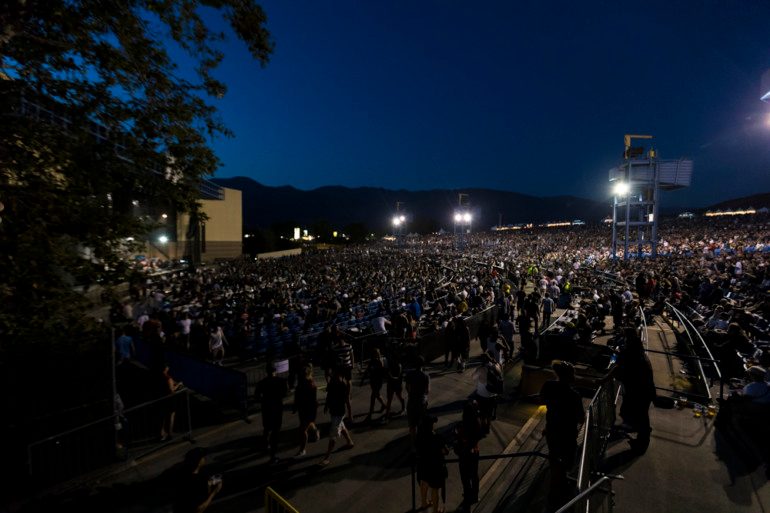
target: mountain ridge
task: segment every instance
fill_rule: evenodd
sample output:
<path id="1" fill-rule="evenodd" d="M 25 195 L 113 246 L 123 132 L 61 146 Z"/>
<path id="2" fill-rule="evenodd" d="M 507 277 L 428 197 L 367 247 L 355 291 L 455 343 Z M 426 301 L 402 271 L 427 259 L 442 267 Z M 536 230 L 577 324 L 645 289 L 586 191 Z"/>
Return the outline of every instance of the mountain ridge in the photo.
<path id="1" fill-rule="evenodd" d="M 547 196 L 541 197 L 517 192 L 485 188 L 409 190 L 367 186 L 355 187 L 327 185 L 305 191 L 289 185 L 277 186 L 264 185 L 248 177 L 211 178 L 215 184 L 241 190 L 243 195 L 244 229 L 267 228 L 276 224 L 290 224 L 294 226 L 306 226 L 325 222 L 339 229 L 354 223 L 362 223 L 372 230 L 390 230 L 396 202 L 402 202 L 405 214 L 409 217 L 408 231 L 433 231 L 443 228 L 451 231 L 453 227 L 452 215 L 457 208 L 458 193 L 468 193 L 471 205 L 468 209 L 473 213 L 473 226 L 477 229 L 485 229 L 497 224 L 502 214 L 502 224 L 555 222 L 581 219 L 589 222 L 602 220 L 612 213 L 610 203 L 568 195 Z M 696 211 L 770 206 L 770 193 L 763 193 L 724 201 L 703 209 L 690 209 Z M 661 208 L 662 215 L 672 215 L 685 209 L 663 204 Z"/>
<path id="2" fill-rule="evenodd" d="M 588 221 L 599 221 L 611 211 L 608 203 L 566 195 L 539 197 L 521 193 L 484 188 L 450 189 L 434 189 L 418 191 L 396 190 L 377 187 L 350 187 L 338 185 L 328 185 L 309 190 L 303 190 L 290 186 L 271 187 L 247 177 L 239 176 L 228 178 L 212 178 L 213 183 L 223 186 L 241 190 L 243 195 L 244 229 L 265 228 L 275 224 L 289 223 L 304 227 L 323 220 L 340 228 L 353 223 L 363 223 L 371 229 L 379 230 L 388 229 L 397 201 L 403 202 L 405 214 L 410 217 L 409 230 L 453 229 L 452 215 L 457 206 L 459 192 L 468 194 L 471 204 L 468 208 L 474 215 L 473 225 L 482 229 L 498 224 L 501 214 L 503 224 L 573 220 L 579 218 Z"/>

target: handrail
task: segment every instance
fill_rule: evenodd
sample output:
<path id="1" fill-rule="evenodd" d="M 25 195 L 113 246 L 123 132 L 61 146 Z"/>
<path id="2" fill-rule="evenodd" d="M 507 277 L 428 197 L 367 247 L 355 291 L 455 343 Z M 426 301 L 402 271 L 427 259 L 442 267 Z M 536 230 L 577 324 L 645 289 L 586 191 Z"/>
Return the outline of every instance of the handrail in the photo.
<path id="1" fill-rule="evenodd" d="M 572 499 L 554 513 L 565 513 L 576 503 L 588 495 L 593 493 L 600 485 L 607 481 L 618 480 L 622 480 L 625 478 L 621 475 L 602 475 L 602 477 L 585 490 Z"/>
<path id="2" fill-rule="evenodd" d="M 583 444 L 581 450 L 581 457 L 578 472 L 578 480 L 577 478 L 578 489 L 582 488 L 584 475 L 587 448 L 588 444 L 589 427 L 593 417 L 593 406 L 597 400 L 602 389 L 601 385 L 597 390 L 589 404 L 586 408 L 586 417 L 583 425 L 584 429 Z"/>
<path id="3" fill-rule="evenodd" d="M 690 347 L 694 349 L 694 342 L 690 330 L 687 325 L 683 320 L 684 315 L 680 311 L 674 307 L 670 303 L 666 302 L 666 304 L 672 311 L 676 316 L 678 320 L 684 327 L 686 333 L 690 342 Z M 700 360 L 696 360 L 704 384 L 706 388 L 707 397 L 709 401 L 712 401 L 713 399 L 705 372 L 703 368 L 702 364 Z M 721 372 L 720 375 L 719 373 L 721 383 Z"/>
<path id="4" fill-rule="evenodd" d="M 716 362 L 719 360 L 715 360 L 711 352 L 700 333 L 686 316 L 672 305 L 666 301 L 667 306 L 671 307 L 674 310 L 679 312 L 681 316 L 686 322 L 689 326 L 691 330 L 695 333 L 699 340 L 702 346 L 705 350 L 712 362 Z M 721 382 L 722 375 L 718 365 L 714 365 L 718 377 Z"/>
<path id="5" fill-rule="evenodd" d="M 116 412 L 111 415 L 103 417 L 88 423 L 76 427 L 30 443 L 29 447 L 35 446 L 44 443 L 49 442 L 55 439 L 81 430 L 116 418 L 120 414 Z M 185 388 L 184 389 L 178 390 L 169 395 L 142 403 L 123 410 L 122 415 L 155 403 L 158 403 L 181 394 L 189 393 L 189 389 Z"/>

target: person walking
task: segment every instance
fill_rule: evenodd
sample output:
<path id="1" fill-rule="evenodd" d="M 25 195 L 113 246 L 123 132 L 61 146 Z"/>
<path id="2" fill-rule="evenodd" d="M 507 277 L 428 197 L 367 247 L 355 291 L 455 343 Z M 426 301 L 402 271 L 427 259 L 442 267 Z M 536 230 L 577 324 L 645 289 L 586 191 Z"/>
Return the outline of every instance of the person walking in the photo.
<path id="1" fill-rule="evenodd" d="M 442 503 L 445 499 L 445 485 L 448 474 L 444 457 L 448 454 L 448 449 L 442 437 L 435 432 L 435 425 L 438 419 L 434 416 L 426 416 L 421 420 L 416 440 L 417 458 L 417 478 L 420 485 L 421 505 L 419 509 L 423 510 L 433 505 L 432 512 L 436 513 L 445 511 Z M 427 497 L 429 489 L 431 493 L 430 503 Z"/>
<path id="2" fill-rule="evenodd" d="M 478 467 L 479 463 L 479 442 L 483 436 L 479 416 L 477 403 L 470 399 L 464 406 L 461 421 L 455 426 L 454 433 L 455 438 L 454 451 L 458 458 L 458 465 L 463 491 L 463 499 L 460 510 L 469 513 L 473 504 L 478 503 L 479 485 Z"/>
<path id="3" fill-rule="evenodd" d="M 402 415 L 405 409 L 405 401 L 403 397 L 403 369 L 399 358 L 396 351 L 392 351 L 386 360 L 387 366 L 386 404 L 385 411 L 380 421 L 387 422 L 391 414 L 391 407 L 394 396 L 398 398 L 401 404 L 401 410 L 395 415 Z"/>
<path id="4" fill-rule="evenodd" d="M 554 310 L 555 304 L 553 300 L 550 295 L 547 291 L 541 305 L 543 319 L 542 328 L 544 330 L 550 326 L 551 316 Z"/>
<path id="5" fill-rule="evenodd" d="M 288 392 L 288 386 L 285 379 L 276 375 L 276 370 L 273 362 L 268 362 L 266 366 L 267 376 L 257 383 L 256 392 L 256 398 L 261 404 L 261 413 L 264 432 L 264 438 L 266 445 L 266 449 L 269 455 L 269 462 L 274 463 L 278 461 L 277 454 L 278 437 L 282 426 L 283 410 L 283 399 Z"/>
<path id="6" fill-rule="evenodd" d="M 637 433 L 637 437 L 628 441 L 632 451 L 638 454 L 644 454 L 649 446 L 651 430 L 649 414 L 649 408 L 656 395 L 656 391 L 651 364 L 647 357 L 641 340 L 635 328 L 625 328 L 624 332 L 625 344 L 623 349 L 618 356 L 614 372 L 615 377 L 623 384 L 623 399 L 620 410 L 620 415 L 626 428 Z"/>
<path id="7" fill-rule="evenodd" d="M 408 373 L 406 377 L 406 388 L 408 393 L 407 404 L 407 414 L 410 433 L 413 440 L 418 426 L 427 412 L 430 389 L 430 376 L 423 370 L 424 362 L 423 357 L 417 357 L 415 364 L 415 368 Z"/>
<path id="8" fill-rule="evenodd" d="M 475 390 L 474 394 L 479 406 L 479 416 L 482 432 L 485 434 L 489 433 L 491 423 L 496 417 L 496 408 L 498 395 L 503 393 L 503 374 L 501 365 L 495 360 L 493 355 L 488 352 L 483 354 L 484 363 L 475 369 L 473 376 L 475 383 Z"/>
<path id="9" fill-rule="evenodd" d="M 470 332 L 466 322 L 462 316 L 458 315 L 454 320 L 455 326 L 454 333 L 456 338 L 457 356 L 457 372 L 460 373 L 464 372 L 469 359 L 470 345 Z"/>
<path id="10" fill-rule="evenodd" d="M 163 363 L 158 378 L 158 392 L 160 397 L 167 398 L 162 403 L 162 420 L 160 434 L 160 442 L 168 442 L 173 437 L 175 418 L 175 400 L 171 398 L 177 392 L 184 387 L 183 383 L 174 379 L 170 372 L 170 368 L 167 363 Z"/>
<path id="11" fill-rule="evenodd" d="M 552 368 L 559 379 L 547 381 L 541 389 L 540 395 L 547 408 L 545 433 L 551 467 L 551 473 L 549 499 L 550 506 L 556 506 L 565 503 L 569 495 L 567 475 L 574 463 L 577 446 L 577 435 L 580 427 L 586 418 L 580 394 L 572 388 L 575 376 L 573 364 L 555 359 L 552 363 Z"/>
<path id="12" fill-rule="evenodd" d="M 380 413 L 386 410 L 386 404 L 382 397 L 381 391 L 387 372 L 385 359 L 378 348 L 374 348 L 373 354 L 361 384 L 363 385 L 363 381 L 366 376 L 369 378 L 371 391 L 370 396 L 370 403 L 368 413 L 364 422 L 370 422 L 374 408 L 375 402 L 379 402 L 381 406 Z"/>
<path id="13" fill-rule="evenodd" d="M 331 379 L 327 386 L 327 396 L 324 409 L 324 413 L 329 413 L 331 422 L 330 425 L 329 438 L 326 455 L 320 464 L 324 467 L 330 463 L 330 456 L 336 444 L 336 440 L 339 436 L 343 436 L 346 441 L 345 448 L 349 449 L 355 446 L 344 421 L 349 394 L 349 389 L 344 380 L 344 377 L 340 369 L 334 368 Z"/>
<path id="14" fill-rule="evenodd" d="M 317 388 L 313 376 L 313 366 L 309 364 L 304 367 L 304 376 L 299 379 L 294 395 L 294 412 L 299 414 L 299 425 L 300 443 L 298 452 L 295 456 L 300 457 L 306 455 L 306 447 L 310 437 L 310 433 L 313 433 L 314 440 L 318 440 L 318 429 L 315 423 L 316 419 L 318 403 L 317 398 Z"/>

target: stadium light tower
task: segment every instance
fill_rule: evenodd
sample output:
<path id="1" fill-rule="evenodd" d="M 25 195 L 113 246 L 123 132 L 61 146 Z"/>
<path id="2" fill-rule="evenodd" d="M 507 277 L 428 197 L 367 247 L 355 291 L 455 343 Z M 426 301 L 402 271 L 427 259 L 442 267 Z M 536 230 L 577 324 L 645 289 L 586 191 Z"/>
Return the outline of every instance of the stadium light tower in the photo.
<path id="1" fill-rule="evenodd" d="M 458 208 L 453 215 L 454 222 L 455 244 L 457 249 L 464 249 L 465 245 L 465 234 L 471 231 L 472 221 L 473 217 L 471 213 L 468 198 L 468 194 L 462 193 L 458 193 Z"/>
<path id="2" fill-rule="evenodd" d="M 406 224 L 407 218 L 403 209 L 403 202 L 397 201 L 396 204 L 396 210 L 394 215 L 392 219 L 392 224 L 394 228 L 394 234 L 397 240 L 399 246 L 404 246 L 404 231 Z"/>
<path id="3" fill-rule="evenodd" d="M 636 229 L 637 257 L 642 258 L 646 238 L 650 245 L 650 256 L 657 257 L 657 236 L 660 190 L 673 190 L 690 186 L 693 169 L 693 161 L 684 159 L 668 160 L 659 159 L 656 150 L 651 147 L 646 151 L 644 147 L 632 145 L 634 140 L 650 140 L 654 138 L 650 135 L 625 134 L 624 141 L 623 163 L 609 172 L 609 180 L 613 187 L 612 240 L 612 259 L 617 260 L 618 228 L 623 230 L 624 260 L 628 260 L 631 255 L 629 248 L 632 227 Z"/>

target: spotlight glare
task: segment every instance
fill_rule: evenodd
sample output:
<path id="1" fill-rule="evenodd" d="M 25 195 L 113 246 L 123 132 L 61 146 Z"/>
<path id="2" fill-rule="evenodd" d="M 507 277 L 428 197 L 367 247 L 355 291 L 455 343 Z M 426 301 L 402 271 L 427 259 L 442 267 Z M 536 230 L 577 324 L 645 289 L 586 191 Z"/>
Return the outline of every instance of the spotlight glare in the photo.
<path id="1" fill-rule="evenodd" d="M 630 191 L 630 187 L 628 183 L 626 182 L 619 182 L 615 185 L 614 190 L 614 194 L 617 196 L 622 196 L 626 195 Z"/>
<path id="2" fill-rule="evenodd" d="M 463 220 L 467 223 L 470 223 L 472 219 L 472 218 L 471 214 L 466 212 L 463 216 Z"/>
<path id="3" fill-rule="evenodd" d="M 455 213 L 454 217 L 454 221 L 457 222 L 458 222 L 462 221 L 462 215 L 459 213 Z"/>

